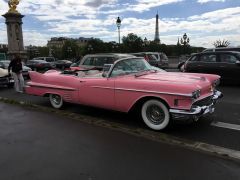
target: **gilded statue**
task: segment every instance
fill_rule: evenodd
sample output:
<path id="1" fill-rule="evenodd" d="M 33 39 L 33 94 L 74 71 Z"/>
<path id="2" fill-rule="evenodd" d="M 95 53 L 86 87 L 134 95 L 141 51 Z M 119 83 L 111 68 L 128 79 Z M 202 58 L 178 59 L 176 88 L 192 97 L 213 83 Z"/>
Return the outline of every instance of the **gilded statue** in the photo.
<path id="1" fill-rule="evenodd" d="M 18 3 L 19 5 L 19 0 L 10 0 L 8 1 L 9 11 L 8 12 L 18 13 L 18 11 L 16 10 Z"/>

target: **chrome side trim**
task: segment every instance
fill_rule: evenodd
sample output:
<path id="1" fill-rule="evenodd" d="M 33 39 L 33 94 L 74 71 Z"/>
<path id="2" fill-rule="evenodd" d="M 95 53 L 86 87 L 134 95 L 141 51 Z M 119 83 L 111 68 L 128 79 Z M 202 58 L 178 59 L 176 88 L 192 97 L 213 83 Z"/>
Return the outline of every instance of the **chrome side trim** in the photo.
<path id="1" fill-rule="evenodd" d="M 61 87 L 57 87 L 42 85 L 37 85 L 27 84 L 29 85 L 24 86 L 28 88 L 29 87 L 33 87 L 44 88 L 55 89 L 60 90 L 71 91 L 75 91 L 78 89 L 71 88 Z"/>
<path id="2" fill-rule="evenodd" d="M 109 87 L 97 86 L 93 86 L 91 87 L 95 88 L 110 89 L 122 91 L 128 91 L 139 92 L 148 93 L 159 94 L 174 95 L 179 96 L 192 97 L 192 94 L 188 94 L 174 93 L 164 92 L 152 91 L 140 90 L 134 89 L 118 88 L 114 88 L 116 89 Z"/>

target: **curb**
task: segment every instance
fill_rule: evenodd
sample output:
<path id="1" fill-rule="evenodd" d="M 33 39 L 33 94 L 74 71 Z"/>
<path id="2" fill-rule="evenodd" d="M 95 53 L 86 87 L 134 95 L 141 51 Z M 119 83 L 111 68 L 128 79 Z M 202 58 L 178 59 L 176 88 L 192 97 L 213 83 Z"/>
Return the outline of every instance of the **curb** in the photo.
<path id="1" fill-rule="evenodd" d="M 49 112 L 64 116 L 65 117 L 85 123 L 102 127 L 126 133 L 132 135 L 145 138 L 150 140 L 168 144 L 171 145 L 177 145 L 177 146 L 200 152 L 230 160 L 234 160 L 240 163 L 240 151 L 238 151 L 226 148 L 205 143 L 185 139 L 172 136 L 161 132 L 155 131 L 139 128 L 132 128 L 123 124 L 107 121 L 103 119 L 69 112 L 67 111 L 55 109 L 38 105 L 23 101 L 18 101 L 6 98 L 0 97 L 0 101 L 5 103 L 18 105 L 33 109 L 34 110 L 39 110 L 45 112 Z"/>

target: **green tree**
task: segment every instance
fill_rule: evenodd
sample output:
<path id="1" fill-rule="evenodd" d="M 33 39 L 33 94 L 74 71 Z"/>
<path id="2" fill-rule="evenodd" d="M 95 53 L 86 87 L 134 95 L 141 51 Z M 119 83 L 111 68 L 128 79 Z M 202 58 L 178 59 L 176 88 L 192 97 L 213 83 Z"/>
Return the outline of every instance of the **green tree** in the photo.
<path id="1" fill-rule="evenodd" d="M 62 58 L 65 59 L 72 59 L 76 57 L 77 57 L 78 47 L 78 46 L 75 40 L 69 40 L 65 41 L 65 42 L 62 48 Z"/>
<path id="2" fill-rule="evenodd" d="M 143 42 L 142 38 L 137 36 L 136 34 L 132 33 L 128 34 L 127 36 L 123 36 L 122 41 L 122 47 L 121 47 L 123 52 L 138 52 L 143 50 Z"/>

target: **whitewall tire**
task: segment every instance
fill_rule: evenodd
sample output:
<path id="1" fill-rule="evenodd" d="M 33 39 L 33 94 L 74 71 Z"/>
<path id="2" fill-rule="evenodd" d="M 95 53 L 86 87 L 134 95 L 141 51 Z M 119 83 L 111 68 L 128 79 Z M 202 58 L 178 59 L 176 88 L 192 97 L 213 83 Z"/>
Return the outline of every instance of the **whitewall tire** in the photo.
<path id="1" fill-rule="evenodd" d="M 57 109 L 60 109 L 63 105 L 63 100 L 61 96 L 56 94 L 50 94 L 49 97 L 50 102 L 53 107 Z"/>
<path id="2" fill-rule="evenodd" d="M 165 104 L 160 101 L 155 99 L 151 99 L 151 100 L 146 101 L 142 106 L 141 112 L 142 118 L 145 124 L 150 128 L 154 130 L 162 130 L 168 126 L 170 122 L 170 116 L 169 111 Z"/>

